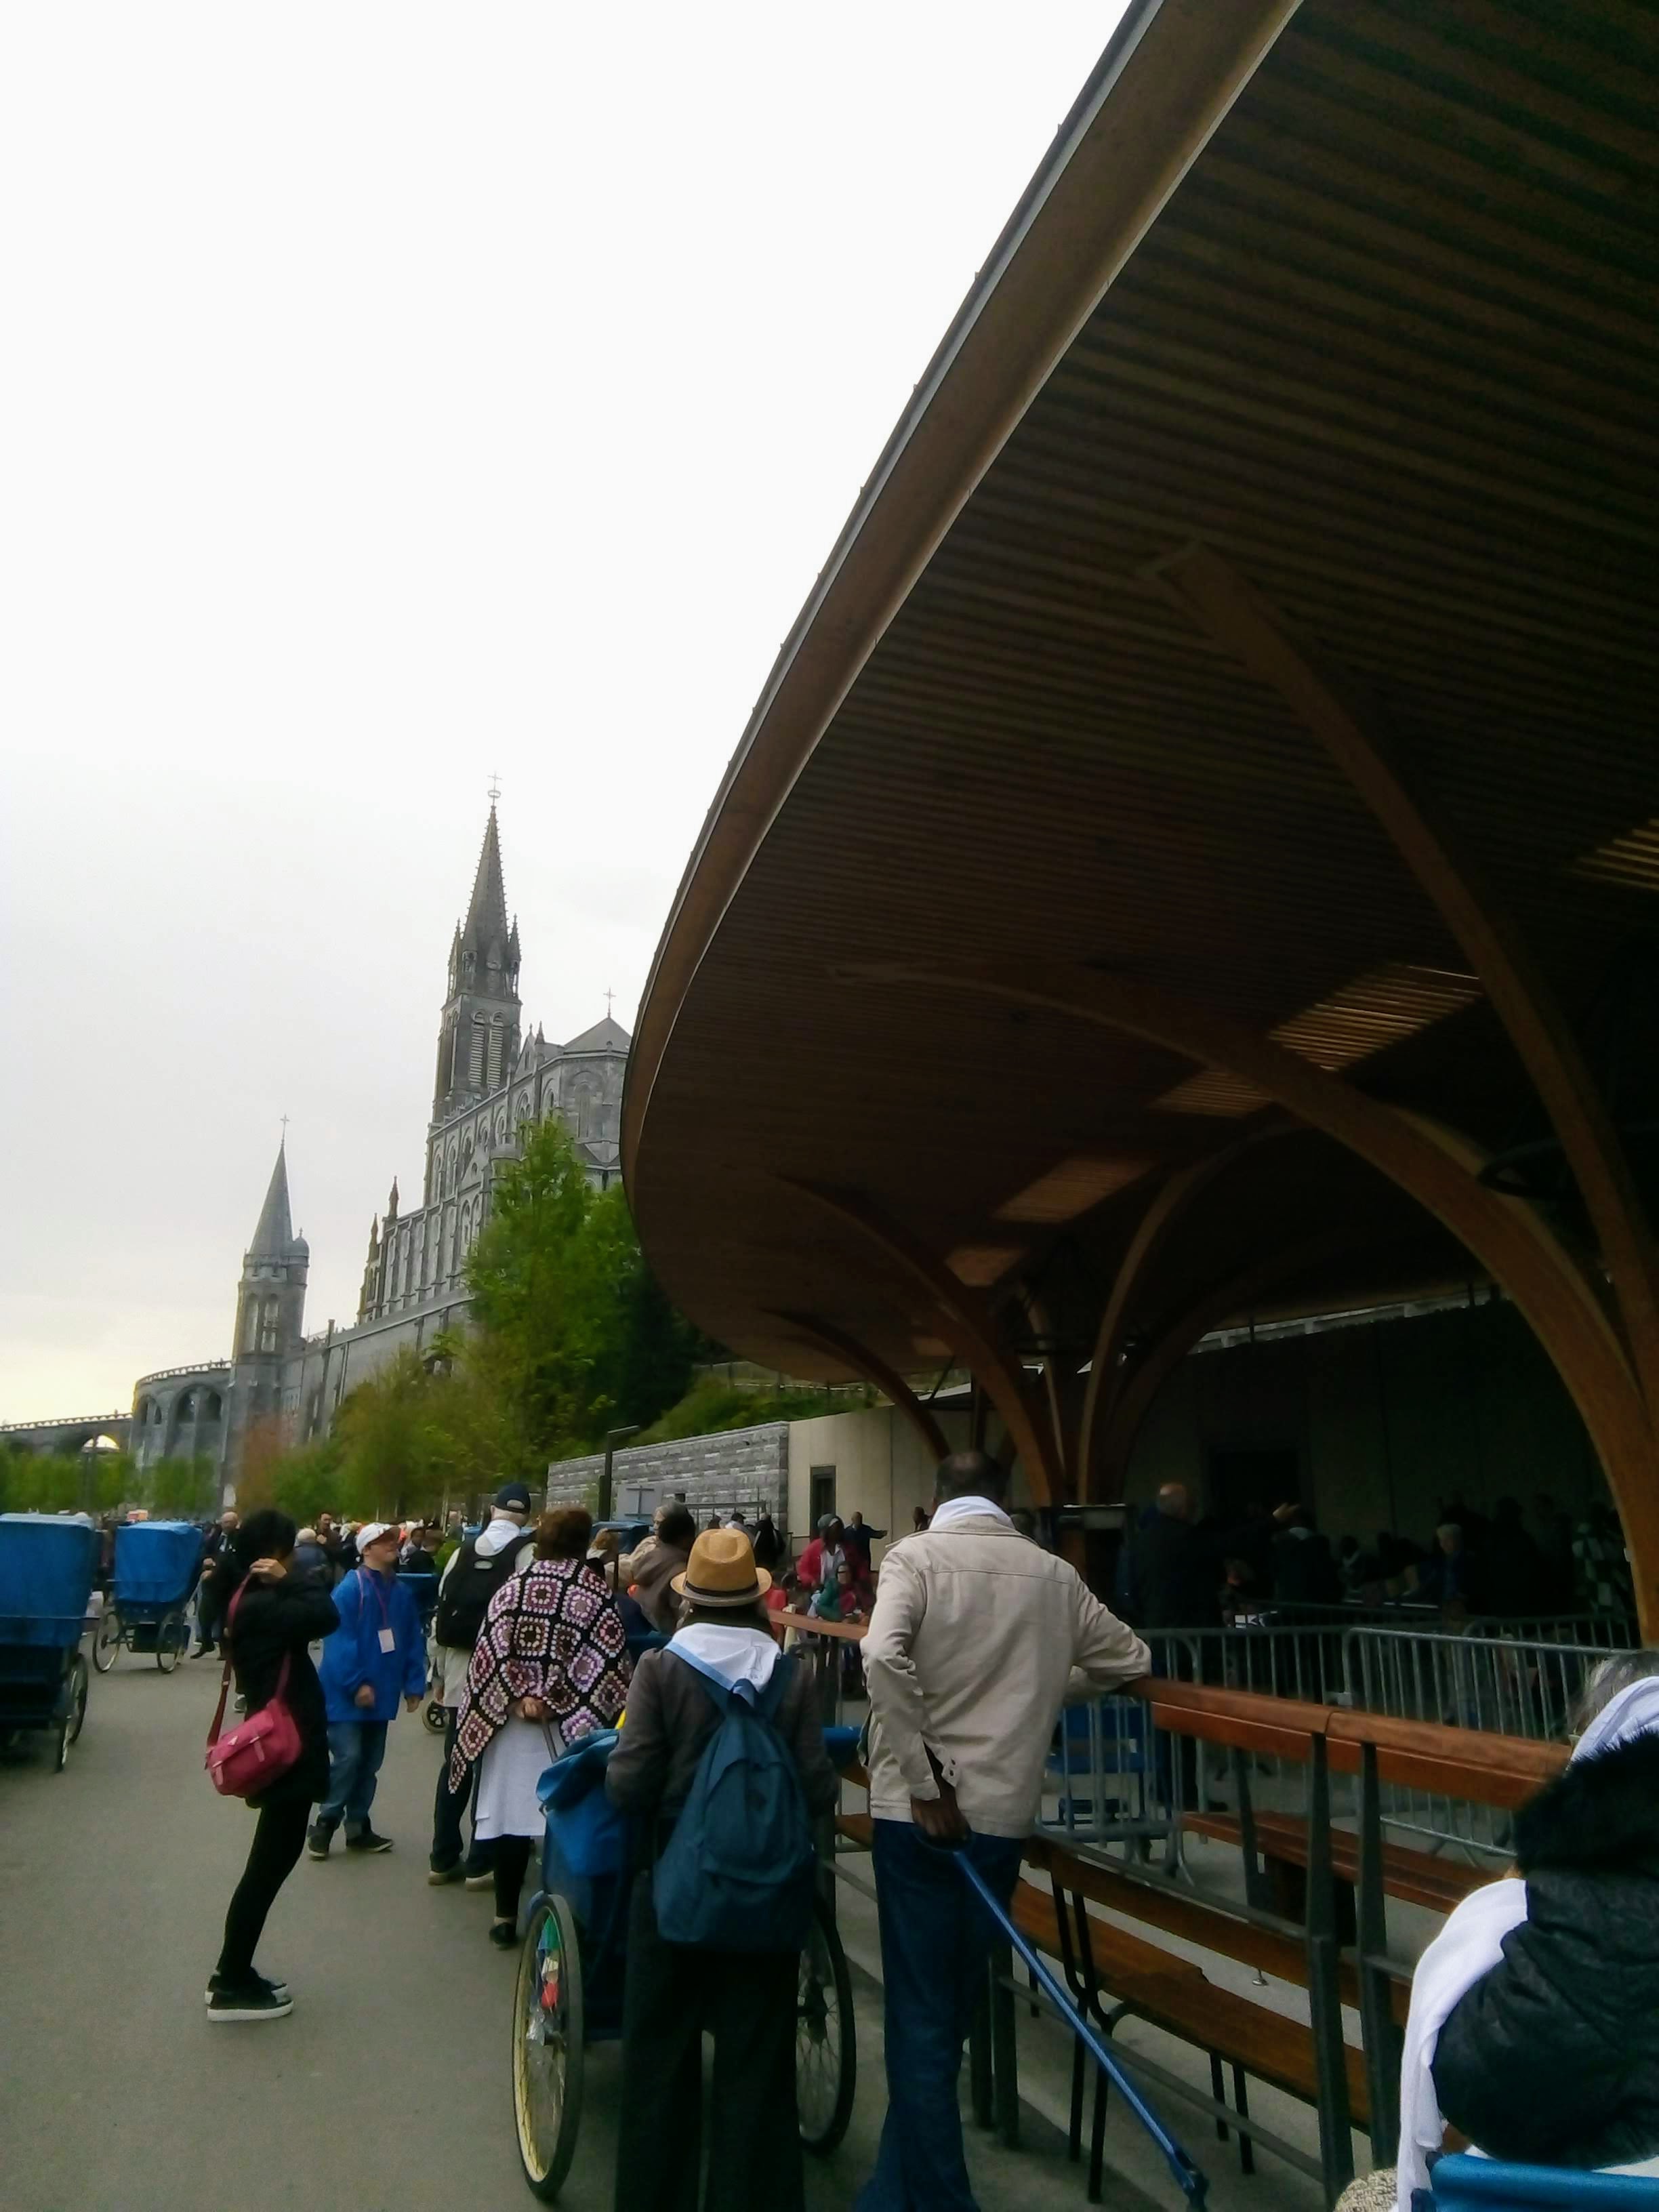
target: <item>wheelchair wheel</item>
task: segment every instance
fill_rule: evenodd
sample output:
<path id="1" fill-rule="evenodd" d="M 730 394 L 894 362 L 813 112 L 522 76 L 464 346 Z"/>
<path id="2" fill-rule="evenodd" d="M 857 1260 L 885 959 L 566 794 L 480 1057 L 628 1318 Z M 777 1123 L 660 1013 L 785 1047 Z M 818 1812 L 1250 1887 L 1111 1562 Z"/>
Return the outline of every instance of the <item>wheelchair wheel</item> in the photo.
<path id="1" fill-rule="evenodd" d="M 191 1633 L 188 1614 L 181 1609 L 166 1613 L 155 1628 L 155 1653 L 158 1669 L 164 1674 L 171 1674 L 189 1649 Z"/>
<path id="2" fill-rule="evenodd" d="M 842 2142 L 850 2120 L 856 2085 L 856 2055 L 852 1985 L 844 1951 L 823 1899 L 814 1899 L 814 1925 L 800 1955 L 797 2000 L 796 2069 L 799 2136 L 804 2148 L 819 2156 L 828 2155 Z"/>
<path id="3" fill-rule="evenodd" d="M 428 1733 L 441 1737 L 444 1735 L 447 1724 L 447 1708 L 436 1700 L 429 1700 L 423 1708 L 422 1714 L 423 1725 Z"/>
<path id="4" fill-rule="evenodd" d="M 66 1765 L 69 1748 L 79 1737 L 84 1721 L 90 1678 L 84 1656 L 77 1650 L 71 1663 L 68 1681 L 67 1708 L 58 1727 L 54 1763 L 56 1771 L 62 1772 Z"/>
<path id="5" fill-rule="evenodd" d="M 118 1612 L 111 1605 L 106 1605 L 100 1619 L 94 1638 L 92 1654 L 93 1664 L 101 1674 L 112 1670 L 120 1649 L 122 1639 L 122 1628 Z"/>
<path id="6" fill-rule="evenodd" d="M 533 1905 L 519 1965 L 513 2010 L 513 2088 L 517 2137 L 524 2173 L 532 2191 L 545 2203 L 556 2200 L 573 2158 L 580 2127 L 584 2067 L 582 1982 L 576 1924 L 570 1907 L 562 1896 L 544 1894 Z"/>

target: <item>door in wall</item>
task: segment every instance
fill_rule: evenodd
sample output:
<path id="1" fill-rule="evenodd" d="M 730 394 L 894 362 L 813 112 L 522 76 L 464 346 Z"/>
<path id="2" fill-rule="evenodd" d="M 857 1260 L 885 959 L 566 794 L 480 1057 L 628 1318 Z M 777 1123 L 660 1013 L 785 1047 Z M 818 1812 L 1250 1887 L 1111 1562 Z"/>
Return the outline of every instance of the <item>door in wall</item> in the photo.
<path id="1" fill-rule="evenodd" d="M 810 1525 L 805 1534 L 809 1538 L 817 1533 L 818 1523 L 823 1516 L 836 1512 L 836 1468 L 834 1465 L 811 1467 L 810 1473 Z"/>

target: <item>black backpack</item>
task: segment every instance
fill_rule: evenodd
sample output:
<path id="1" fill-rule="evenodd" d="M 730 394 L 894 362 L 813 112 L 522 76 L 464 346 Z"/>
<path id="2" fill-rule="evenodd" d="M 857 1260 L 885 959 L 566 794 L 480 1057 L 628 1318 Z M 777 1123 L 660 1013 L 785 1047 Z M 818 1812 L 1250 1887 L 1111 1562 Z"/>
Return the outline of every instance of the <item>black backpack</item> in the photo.
<path id="1" fill-rule="evenodd" d="M 490 1599 L 513 1574 L 524 1544 L 533 1540 L 534 1530 L 525 1529 L 501 1552 L 486 1559 L 477 1557 L 477 1539 L 466 1540 L 442 1584 L 433 1633 L 438 1644 L 450 1648 L 471 1650 L 476 1645 Z"/>

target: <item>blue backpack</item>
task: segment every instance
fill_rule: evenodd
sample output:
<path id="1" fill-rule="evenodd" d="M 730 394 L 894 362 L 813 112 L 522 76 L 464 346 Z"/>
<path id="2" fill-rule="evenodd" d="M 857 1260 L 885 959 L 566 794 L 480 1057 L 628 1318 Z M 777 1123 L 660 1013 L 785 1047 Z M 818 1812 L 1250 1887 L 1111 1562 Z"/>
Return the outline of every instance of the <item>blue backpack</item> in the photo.
<path id="1" fill-rule="evenodd" d="M 674 1645 L 672 1655 L 699 1675 L 721 1720 L 702 1755 L 690 1791 L 654 1870 L 653 1897 L 659 1930 L 666 1942 L 747 1953 L 799 1951 L 810 1933 L 816 1859 L 805 1797 L 793 1755 L 773 1723 L 794 1662 L 781 1656 L 759 1696 L 748 1682 L 730 1689 L 718 1674 Z"/>

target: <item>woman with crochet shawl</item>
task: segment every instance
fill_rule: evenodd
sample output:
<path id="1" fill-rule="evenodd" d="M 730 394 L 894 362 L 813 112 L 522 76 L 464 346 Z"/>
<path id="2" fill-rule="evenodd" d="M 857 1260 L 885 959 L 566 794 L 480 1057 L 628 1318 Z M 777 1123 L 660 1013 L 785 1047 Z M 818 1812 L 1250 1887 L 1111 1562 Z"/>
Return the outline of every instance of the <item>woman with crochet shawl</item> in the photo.
<path id="1" fill-rule="evenodd" d="M 519 1897 L 532 1844 L 543 1834 L 544 1820 L 535 1790 L 549 1763 L 582 1735 L 613 1726 L 625 1703 L 631 1669 L 618 1605 L 599 1572 L 585 1561 L 592 1534 L 592 1516 L 580 1507 L 564 1507 L 543 1515 L 538 1528 L 534 1559 L 491 1598 L 471 1662 L 451 1759 L 450 1788 L 458 1797 L 466 1790 L 475 1765 L 479 1778 L 473 1836 L 494 1841 L 495 1915 L 489 1939 L 502 1949 L 516 1946 Z"/>

